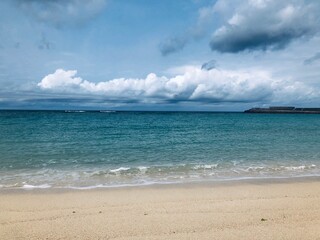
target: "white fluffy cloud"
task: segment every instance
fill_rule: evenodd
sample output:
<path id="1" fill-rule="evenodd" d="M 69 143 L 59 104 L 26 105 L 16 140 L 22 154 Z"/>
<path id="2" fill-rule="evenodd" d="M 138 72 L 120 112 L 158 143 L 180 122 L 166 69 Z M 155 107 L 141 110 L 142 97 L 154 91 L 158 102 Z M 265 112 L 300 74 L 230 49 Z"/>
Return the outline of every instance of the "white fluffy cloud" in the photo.
<path id="1" fill-rule="evenodd" d="M 38 85 L 39 86 L 44 89 L 51 89 L 65 87 L 69 87 L 76 86 L 82 83 L 82 79 L 78 77 L 73 77 L 76 75 L 77 71 L 75 70 L 65 71 L 62 69 L 57 69 L 54 74 L 50 74 L 44 78 L 43 79 Z"/>
<path id="2" fill-rule="evenodd" d="M 88 81 L 76 76 L 77 71 L 71 70 L 67 71 L 59 69 L 43 78 L 37 85 L 43 90 L 65 93 L 82 94 L 91 94 L 94 96 L 102 96 L 110 101 L 129 102 L 159 103 L 164 102 L 185 102 L 189 101 L 200 102 L 263 102 L 282 101 L 284 102 L 297 99 L 302 100 L 319 97 L 316 90 L 300 82 L 295 82 L 288 80 L 283 80 L 275 79 L 267 72 L 258 70 L 236 71 L 222 70 L 214 69 L 207 71 L 195 66 L 188 66 L 183 68 L 184 72 L 173 77 L 158 76 L 151 72 L 146 78 L 138 79 L 133 78 L 131 79 L 122 78 L 96 83 Z"/>

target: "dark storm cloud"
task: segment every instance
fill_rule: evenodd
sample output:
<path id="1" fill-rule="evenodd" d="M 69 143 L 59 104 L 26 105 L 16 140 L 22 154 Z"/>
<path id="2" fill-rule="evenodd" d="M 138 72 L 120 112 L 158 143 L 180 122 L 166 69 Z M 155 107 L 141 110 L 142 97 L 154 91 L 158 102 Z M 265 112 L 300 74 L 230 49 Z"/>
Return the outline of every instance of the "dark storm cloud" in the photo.
<path id="1" fill-rule="evenodd" d="M 320 18 L 318 13 L 320 9 L 320 2 L 316 1 L 291 0 L 281 1 L 270 0 L 268 1 L 249 1 L 245 4 L 239 5 L 223 25 L 215 31 L 210 42 L 210 46 L 212 50 L 224 53 L 235 53 L 247 50 L 249 51 L 256 50 L 275 50 L 285 48 L 288 44 L 294 40 L 302 38 L 309 38 L 317 34 L 319 31 Z"/>
<path id="2" fill-rule="evenodd" d="M 294 40 L 301 39 L 308 39 L 319 33 L 320 29 L 320 1 L 298 0 L 286 0 L 282 1 L 276 0 L 219 0 L 214 4 L 199 10 L 198 20 L 190 29 L 186 31 L 184 37 L 172 37 L 162 43 L 160 50 L 163 56 L 180 51 L 188 44 L 199 38 L 203 38 L 211 31 L 212 36 L 209 44 L 211 50 L 223 53 L 236 53 L 244 51 L 264 50 L 276 50 L 283 49 Z M 216 30 L 212 33 L 212 27 L 216 25 Z M 220 26 L 216 24 L 220 22 Z"/>
<path id="3" fill-rule="evenodd" d="M 268 49 L 273 50 L 277 50 L 285 48 L 292 40 L 305 36 L 309 33 L 307 29 L 303 29 L 300 31 L 296 31 L 296 32 L 288 30 L 287 32 L 281 31 L 277 32 L 267 31 L 255 32 L 247 31 L 238 30 L 240 31 L 231 31 L 227 33 L 222 36 L 216 37 L 210 42 L 211 49 L 221 52 L 237 53 L 246 50 L 264 50 L 264 51 Z"/>

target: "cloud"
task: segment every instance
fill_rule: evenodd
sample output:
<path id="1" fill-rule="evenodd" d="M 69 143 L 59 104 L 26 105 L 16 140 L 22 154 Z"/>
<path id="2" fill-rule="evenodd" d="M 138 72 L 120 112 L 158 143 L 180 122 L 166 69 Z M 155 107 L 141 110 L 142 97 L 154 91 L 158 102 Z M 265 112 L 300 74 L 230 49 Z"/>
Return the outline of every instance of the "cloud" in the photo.
<path id="1" fill-rule="evenodd" d="M 65 71 L 62 69 L 57 69 L 54 74 L 50 74 L 43 78 L 42 81 L 37 85 L 44 89 L 48 89 L 61 88 L 67 87 L 69 88 L 73 86 L 79 86 L 83 81 L 82 79 L 78 77 L 73 77 L 76 75 L 77 71 L 75 70 Z"/>
<path id="2" fill-rule="evenodd" d="M 212 34 L 209 45 L 212 50 L 223 53 L 236 53 L 244 51 L 264 50 L 274 50 L 283 49 L 294 40 L 303 38 L 307 39 L 319 33 L 320 27 L 320 1 L 298 0 L 287 0 L 283 1 L 275 0 L 219 0 L 213 4 L 198 10 L 198 18 L 194 25 L 184 32 L 183 37 L 176 36 L 171 38 L 163 43 L 165 51 L 160 51 L 166 55 L 180 51 L 189 43 L 195 40 L 205 37 L 210 33 Z"/>
<path id="3" fill-rule="evenodd" d="M 318 97 L 318 91 L 300 82 L 274 79 L 268 72 L 258 70 L 236 71 L 212 69 L 209 71 L 193 66 L 187 66 L 183 74 L 179 74 L 171 78 L 150 73 L 146 78 L 119 78 L 108 81 L 95 83 L 88 81 L 76 76 L 78 71 L 58 69 L 52 74 L 47 75 L 37 84 L 41 89 L 49 92 L 64 93 L 79 95 L 84 94 L 94 96 L 103 97 L 108 102 L 147 103 L 151 104 L 164 103 L 195 102 L 205 103 L 238 102 L 258 102 L 287 101 L 300 99 L 300 100 Z"/>
<path id="4" fill-rule="evenodd" d="M 289 0 L 285 1 L 271 0 L 248 0 L 244 3 L 243 1 L 236 4 L 235 8 L 230 17 L 226 18 L 225 22 L 213 34 L 210 44 L 212 50 L 224 53 L 226 52 L 235 53 L 247 50 L 265 50 L 270 49 L 272 50 L 284 48 L 292 41 L 303 37 L 308 38 L 318 33 L 319 31 L 320 17 L 319 13 L 320 9 L 320 2 L 316 1 L 298 0 Z M 223 2 L 227 5 L 234 1 L 229 0 L 221 0 L 216 4 Z"/>
<path id="5" fill-rule="evenodd" d="M 41 35 L 41 39 L 38 44 L 38 48 L 41 50 L 49 50 L 53 48 L 54 48 L 54 44 L 52 42 L 48 41 L 48 40 L 45 34 L 43 32 Z"/>
<path id="6" fill-rule="evenodd" d="M 197 14 L 198 16 L 196 22 L 182 33 L 182 34 L 169 37 L 160 43 L 160 51 L 164 57 L 165 56 L 181 51 L 189 44 L 193 42 L 201 39 L 208 35 L 212 26 L 210 25 L 214 24 L 214 15 L 216 12 L 216 5 L 206 7 L 202 7 L 198 10 Z"/>
<path id="7" fill-rule="evenodd" d="M 205 70 L 209 71 L 216 68 L 216 64 L 217 65 L 215 60 L 211 60 L 207 62 L 202 65 L 201 68 L 203 70 Z"/>
<path id="8" fill-rule="evenodd" d="M 198 12 L 198 17 L 196 23 L 179 35 L 169 37 L 160 43 L 160 51 L 163 56 L 166 56 L 183 50 L 185 46 L 193 41 L 195 41 L 201 39 L 208 34 L 210 28 L 210 24 L 214 23 L 213 22 L 213 18 L 212 16 L 214 12 L 214 7 L 213 9 L 211 5 L 210 7 L 204 7 L 199 9 Z"/>
<path id="9" fill-rule="evenodd" d="M 313 56 L 309 58 L 304 61 L 304 64 L 307 65 L 314 63 L 316 61 L 320 60 L 320 52 L 317 53 Z"/>
<path id="10" fill-rule="evenodd" d="M 187 43 L 188 39 L 185 37 L 179 36 L 181 37 L 174 37 L 166 39 L 165 41 L 160 44 L 160 51 L 163 56 L 166 56 L 172 53 L 179 51 L 183 49 Z"/>
<path id="11" fill-rule="evenodd" d="M 14 0 L 22 10 L 36 20 L 42 22 L 52 25 L 56 27 L 60 27 L 80 24 L 85 22 L 94 17 L 102 11 L 106 5 L 106 0 Z"/>

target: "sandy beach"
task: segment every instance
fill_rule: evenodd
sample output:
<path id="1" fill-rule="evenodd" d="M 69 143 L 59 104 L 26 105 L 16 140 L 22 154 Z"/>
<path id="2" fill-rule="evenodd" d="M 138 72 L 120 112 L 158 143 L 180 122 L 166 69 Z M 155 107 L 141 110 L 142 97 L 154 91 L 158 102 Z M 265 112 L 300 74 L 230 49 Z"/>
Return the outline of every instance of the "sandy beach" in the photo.
<path id="1" fill-rule="evenodd" d="M 199 184 L 141 187 L 88 190 L 55 191 L 51 190 L 13 191 L 2 191 L 0 199 L 0 239 L 138 239 L 304 239 L 320 239 L 320 181 L 310 181 L 286 182 L 270 183 L 252 182 L 213 184 Z"/>

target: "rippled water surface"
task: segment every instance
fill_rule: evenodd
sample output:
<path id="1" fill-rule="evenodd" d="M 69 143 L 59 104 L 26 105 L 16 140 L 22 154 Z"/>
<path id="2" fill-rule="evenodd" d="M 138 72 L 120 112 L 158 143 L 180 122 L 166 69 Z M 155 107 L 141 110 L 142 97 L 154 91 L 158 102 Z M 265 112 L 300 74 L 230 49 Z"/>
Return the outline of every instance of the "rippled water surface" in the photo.
<path id="1" fill-rule="evenodd" d="M 67 187 L 83 188 L 182 182 L 250 178 L 312 176 L 320 176 L 320 115 L 287 114 L 201 113 L 135 112 L 118 112 L 106 111 L 102 112 L 24 111 L 0 111 L 0 188 Z"/>

